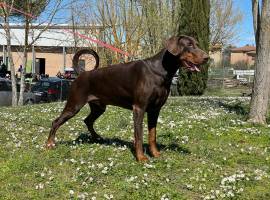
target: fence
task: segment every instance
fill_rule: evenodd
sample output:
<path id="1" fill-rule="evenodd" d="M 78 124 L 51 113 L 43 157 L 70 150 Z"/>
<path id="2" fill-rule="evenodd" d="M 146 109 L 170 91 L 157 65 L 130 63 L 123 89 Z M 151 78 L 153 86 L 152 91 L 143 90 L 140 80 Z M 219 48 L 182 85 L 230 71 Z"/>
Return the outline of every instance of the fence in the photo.
<path id="1" fill-rule="evenodd" d="M 254 74 L 254 70 L 235 70 L 232 68 L 225 67 L 223 68 L 209 68 L 208 75 L 208 87 L 211 88 L 228 87 L 226 88 L 235 87 L 241 85 L 245 85 L 249 87 L 251 87 L 253 80 Z"/>
<path id="2" fill-rule="evenodd" d="M 233 68 L 229 67 L 223 67 L 225 68 L 217 67 L 210 67 L 208 71 L 208 76 L 207 89 L 211 89 L 232 88 L 240 87 L 244 86 L 246 88 L 251 89 L 254 75 L 254 70 L 234 70 Z M 178 83 L 178 75 L 176 75 L 173 80 L 173 82 L 171 88 L 171 96 L 178 96 L 177 81 Z"/>

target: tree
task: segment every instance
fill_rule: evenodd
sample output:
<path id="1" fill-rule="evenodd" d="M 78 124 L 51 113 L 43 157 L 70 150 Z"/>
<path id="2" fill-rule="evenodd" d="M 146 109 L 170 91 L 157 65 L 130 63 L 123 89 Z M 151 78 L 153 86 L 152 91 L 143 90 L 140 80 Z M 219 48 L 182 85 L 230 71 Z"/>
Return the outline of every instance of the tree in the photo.
<path id="1" fill-rule="evenodd" d="M 86 27 L 82 34 L 86 35 L 90 35 L 90 37 L 93 37 L 100 41 L 110 44 L 117 48 L 135 55 L 138 50 L 138 43 L 143 34 L 140 28 L 142 23 L 141 13 L 139 13 L 140 8 L 137 5 L 139 4 L 135 1 L 123 0 L 118 1 L 108 0 L 103 0 L 97 1 L 94 5 L 91 0 L 87 0 L 83 3 L 83 7 L 79 1 L 74 4 L 76 14 L 75 16 L 77 21 L 82 25 Z M 104 48 L 97 50 L 101 58 L 106 58 L 100 60 L 105 60 L 108 62 L 105 64 L 110 64 L 113 62 L 117 62 L 126 60 L 128 59 L 123 57 L 119 54 L 110 52 Z M 90 42 L 89 44 L 90 47 L 94 45 Z"/>
<path id="2" fill-rule="evenodd" d="M 13 12 L 14 0 L 3 0 L 0 5 L 0 9 L 1 9 L 0 15 L 3 21 L 3 24 L 1 24 L 5 32 L 5 35 L 7 43 L 7 51 L 9 60 L 9 64 L 11 73 L 12 89 L 12 106 L 16 106 L 17 104 L 17 88 L 16 83 L 15 70 L 12 53 L 11 46 L 11 41 L 10 22 L 10 17 L 11 17 Z"/>
<path id="3" fill-rule="evenodd" d="M 255 72 L 254 82 L 250 106 L 249 121 L 255 123 L 265 124 L 266 120 L 269 98 L 270 89 L 269 91 L 270 80 L 270 23 L 270 0 L 262 0 L 262 8 L 260 8 L 259 0 L 252 0 L 253 19 L 256 45 L 256 49 Z"/>
<path id="4" fill-rule="evenodd" d="M 113 45 L 114 46 L 127 52 L 137 58 L 144 58 L 153 55 L 163 47 L 163 41 L 175 34 L 178 15 L 174 14 L 180 5 L 179 0 L 136 0 L 132 1 L 128 0 L 121 0 L 117 1 L 109 0 L 102 0 L 98 1 L 94 4 L 92 0 L 86 0 L 84 7 L 78 3 L 77 4 L 78 9 L 76 9 L 80 24 L 85 24 L 89 29 L 88 33 L 100 40 Z M 103 47 L 101 51 L 99 48 L 99 55 L 107 60 L 114 62 L 118 62 L 122 59 L 119 55 L 109 52 Z M 97 30 L 94 25 L 98 25 L 99 29 Z M 127 57 L 125 57 L 125 61 L 127 61 Z"/>
<path id="5" fill-rule="evenodd" d="M 177 33 L 177 22 L 179 16 L 175 14 L 175 10 L 179 10 L 181 1 L 177 0 L 170 0 L 166 1 L 160 0 L 141 0 L 140 3 L 142 11 L 143 21 L 142 27 L 145 32 L 142 38 L 142 44 L 144 51 L 144 55 L 148 57 L 154 54 L 162 48 L 165 40 Z"/>
<path id="6" fill-rule="evenodd" d="M 200 48 L 204 50 L 205 52 L 209 52 L 209 27 L 210 5 L 210 0 L 181 0 L 179 23 L 178 34 L 181 35 L 188 35 L 193 37 L 198 41 Z M 208 76 L 208 67 L 206 64 L 201 70 L 201 72 L 199 73 L 190 72 L 182 68 L 179 69 L 178 87 L 178 91 L 180 95 L 202 95 L 206 87 Z"/>
<path id="7" fill-rule="evenodd" d="M 23 105 L 24 98 L 25 82 L 25 75 L 27 60 L 27 53 L 29 49 L 30 45 L 29 44 L 29 38 L 30 22 L 43 11 L 48 2 L 46 0 L 36 1 L 24 0 L 26 1 L 19 1 L 15 3 L 15 6 L 30 15 L 27 15 L 19 13 L 15 16 L 22 18 L 24 22 L 25 26 L 24 44 L 23 49 L 23 68 L 21 72 L 20 89 L 20 93 L 19 98 L 18 105 Z"/>
<path id="8" fill-rule="evenodd" d="M 10 18 L 14 19 L 17 18 L 21 19 L 24 23 L 25 27 L 24 44 L 22 44 L 23 48 L 23 69 L 21 75 L 21 81 L 20 92 L 19 105 L 23 105 L 23 94 L 25 87 L 24 79 L 26 63 L 27 63 L 27 52 L 30 47 L 38 40 L 43 32 L 47 30 L 55 15 L 59 8 L 59 6 L 62 0 L 53 1 L 49 0 L 27 0 L 23 1 L 19 0 L 5 0 L 0 3 L 1 9 L 0 15 L 4 22 L 5 23 L 0 25 L 5 29 L 5 35 L 7 42 L 7 48 L 8 54 L 11 73 L 12 87 L 12 105 L 15 106 L 18 104 L 17 91 L 15 72 L 15 68 L 14 66 L 11 48 L 11 35 L 9 23 L 10 23 Z M 50 2 L 54 2 L 54 6 L 52 10 L 49 14 L 44 28 L 37 33 L 34 32 L 34 28 L 35 29 L 42 24 L 33 25 L 32 23 L 36 20 L 36 16 L 40 15 L 45 8 Z M 31 41 L 29 41 L 30 34 L 29 34 L 32 29 Z"/>
<path id="9" fill-rule="evenodd" d="M 213 46 L 218 44 L 219 45 L 226 46 L 228 45 L 238 38 L 239 34 L 238 36 L 239 31 L 238 31 L 240 23 L 241 23 L 243 18 L 243 14 L 240 9 L 234 6 L 233 1 L 231 0 L 211 0 L 210 3 L 211 3 L 210 14 L 210 44 Z"/>
<path id="10" fill-rule="evenodd" d="M 48 18 L 47 25 L 36 35 L 32 34 L 32 41 L 29 41 L 30 32 L 31 28 L 32 30 L 37 28 L 39 26 L 35 26 L 32 24 L 36 19 L 44 10 L 46 7 L 51 1 L 52 0 L 28 0 L 22 1 L 18 0 L 20 1 L 16 1 L 15 6 L 20 9 L 23 13 L 16 13 L 16 16 L 22 19 L 24 23 L 25 31 L 24 37 L 23 54 L 23 69 L 21 73 L 20 90 L 20 94 L 19 98 L 18 105 L 23 105 L 24 100 L 25 80 L 25 76 L 27 61 L 28 60 L 27 56 L 27 52 L 28 52 L 30 47 L 40 38 L 41 34 L 47 30 L 53 19 L 57 11 L 62 0 L 59 0 L 55 1 L 55 5 Z"/>

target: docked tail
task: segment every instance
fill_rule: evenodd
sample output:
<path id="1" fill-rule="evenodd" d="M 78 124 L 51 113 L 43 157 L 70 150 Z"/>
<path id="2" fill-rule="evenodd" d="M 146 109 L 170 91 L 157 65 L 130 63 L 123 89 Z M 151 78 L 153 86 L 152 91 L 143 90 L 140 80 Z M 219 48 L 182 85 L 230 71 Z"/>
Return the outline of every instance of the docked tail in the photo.
<path id="1" fill-rule="evenodd" d="M 88 54 L 92 55 L 95 59 L 96 63 L 94 67 L 94 69 L 97 69 L 99 66 L 99 57 L 97 53 L 93 50 L 92 49 L 84 48 L 85 49 L 81 49 L 77 51 L 73 57 L 72 61 L 73 67 L 76 73 L 79 74 L 83 71 L 84 71 L 84 70 L 80 68 L 78 64 L 80 56 L 84 54 Z"/>

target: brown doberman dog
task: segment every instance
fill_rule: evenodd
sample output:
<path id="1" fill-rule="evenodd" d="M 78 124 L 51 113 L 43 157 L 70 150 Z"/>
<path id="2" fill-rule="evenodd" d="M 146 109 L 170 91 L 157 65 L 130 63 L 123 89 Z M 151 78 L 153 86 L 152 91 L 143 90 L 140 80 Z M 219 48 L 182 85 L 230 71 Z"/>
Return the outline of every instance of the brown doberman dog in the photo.
<path id="1" fill-rule="evenodd" d="M 72 84 L 69 96 L 66 104 L 60 116 L 53 121 L 49 136 L 47 143 L 48 148 L 55 146 L 55 134 L 57 129 L 68 120 L 78 113 L 83 106 L 87 103 L 90 105 L 91 111 L 89 115 L 84 121 L 87 126 L 93 140 L 98 140 L 103 139 L 95 131 L 93 127 L 95 120 L 103 114 L 107 105 L 119 106 L 128 109 L 133 110 L 135 146 L 135 153 L 137 161 L 143 161 L 148 160 L 143 151 L 143 123 L 144 113 L 147 112 L 149 137 L 148 138 L 150 154 L 154 157 L 160 156 L 156 143 L 156 126 L 160 110 L 168 98 L 173 77 L 181 65 L 191 71 L 200 71 L 200 65 L 205 63 L 210 58 L 205 52 L 198 48 L 197 43 L 192 37 L 184 36 L 178 37 L 172 37 L 166 41 L 166 47 L 153 57 L 142 60 L 118 64 L 81 73 L 78 77 Z"/>

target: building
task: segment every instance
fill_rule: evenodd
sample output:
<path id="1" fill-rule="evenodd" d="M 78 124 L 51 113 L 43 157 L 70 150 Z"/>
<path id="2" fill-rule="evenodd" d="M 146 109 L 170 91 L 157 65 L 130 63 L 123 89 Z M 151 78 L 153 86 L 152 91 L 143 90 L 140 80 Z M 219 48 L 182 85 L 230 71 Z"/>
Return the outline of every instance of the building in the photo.
<path id="1" fill-rule="evenodd" d="M 243 63 L 250 66 L 253 65 L 254 65 L 256 52 L 256 47 L 254 46 L 247 45 L 242 47 L 236 48 L 232 48 L 231 51 L 231 56 L 230 61 L 232 65 L 238 64 L 239 63 Z"/>
<path id="2" fill-rule="evenodd" d="M 73 32 L 74 28 L 66 24 L 60 25 L 51 25 L 43 32 L 46 25 L 32 27 L 30 30 L 29 43 L 33 41 L 36 36 L 42 32 L 41 37 L 36 41 L 34 43 L 29 50 L 28 55 L 28 60 L 26 68 L 26 73 L 48 74 L 51 76 L 55 76 L 59 71 L 63 73 L 66 68 L 72 67 L 72 59 L 75 45 Z M 11 24 L 11 37 L 12 52 L 15 68 L 19 69 L 19 66 L 23 64 L 23 55 L 24 33 L 24 26 L 16 24 Z M 9 63 L 6 48 L 6 42 L 5 33 L 2 27 L 0 29 L 0 44 L 3 50 L 0 53 L 0 64 L 4 63 L 9 67 Z M 76 41 L 77 47 L 91 47 L 96 51 L 97 45 L 88 40 L 77 38 Z M 89 29 L 85 27 L 81 26 L 77 26 L 76 29 L 77 32 L 84 34 L 90 37 L 87 33 Z M 82 67 L 92 67 L 90 65 L 94 66 L 94 63 L 86 62 L 83 58 L 80 62 Z M 97 31 L 100 27 L 95 27 Z"/>

